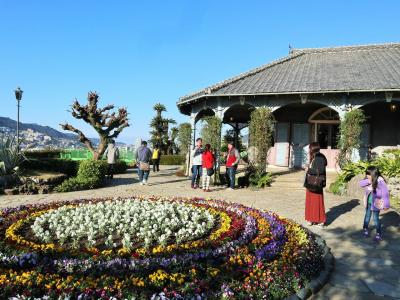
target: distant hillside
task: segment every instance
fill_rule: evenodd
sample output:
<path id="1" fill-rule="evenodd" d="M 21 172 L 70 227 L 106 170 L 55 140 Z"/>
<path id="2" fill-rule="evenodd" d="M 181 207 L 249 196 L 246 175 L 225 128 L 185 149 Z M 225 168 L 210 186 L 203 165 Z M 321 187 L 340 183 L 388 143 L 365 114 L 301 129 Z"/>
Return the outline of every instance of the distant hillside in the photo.
<path id="1" fill-rule="evenodd" d="M 59 131 L 55 129 L 48 126 L 43 126 L 38 124 L 22 123 L 20 121 L 20 130 L 24 130 L 31 129 L 34 131 L 47 135 L 53 138 L 62 139 L 70 139 L 77 140 L 77 136 L 75 134 L 65 133 Z M 4 117 L 0 117 L 0 127 L 7 127 L 12 129 L 16 129 L 17 122 L 16 121 L 9 118 Z"/>
<path id="2" fill-rule="evenodd" d="M 51 127 L 47 126 L 43 126 L 38 124 L 22 123 L 20 121 L 20 131 L 25 131 L 30 129 L 37 133 L 48 136 L 57 141 L 63 140 L 64 143 L 55 142 L 55 144 L 61 147 L 65 145 L 69 146 L 74 145 L 78 147 L 84 147 L 84 145 L 79 142 L 76 134 L 70 133 L 64 133 L 57 130 Z M 0 117 L 0 128 L 3 127 L 8 128 L 10 131 L 15 133 L 16 129 L 16 121 L 6 117 Z M 99 138 L 89 138 L 95 146 L 100 142 Z M 117 142 L 117 146 L 125 146 L 125 143 Z M 34 141 L 37 137 L 33 137 Z"/>

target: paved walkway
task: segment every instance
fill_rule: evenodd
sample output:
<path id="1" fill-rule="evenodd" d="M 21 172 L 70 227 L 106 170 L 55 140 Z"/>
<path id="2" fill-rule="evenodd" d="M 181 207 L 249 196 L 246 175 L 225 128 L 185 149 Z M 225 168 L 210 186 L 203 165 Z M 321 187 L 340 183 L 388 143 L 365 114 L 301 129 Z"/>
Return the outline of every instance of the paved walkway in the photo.
<path id="1" fill-rule="evenodd" d="M 389 211 L 381 216 L 384 229 L 384 241 L 378 245 L 370 238 L 362 238 L 361 233 L 361 225 L 364 213 L 364 209 L 359 200 L 335 196 L 326 192 L 325 201 L 328 220 L 328 226 L 322 229 L 313 225 L 310 229 L 324 238 L 336 259 L 334 272 L 328 284 L 313 299 L 400 299 L 400 215 L 394 211 Z M 188 179 L 175 176 L 176 167 L 163 167 L 160 173 L 151 174 L 148 186 L 142 186 L 138 184 L 137 176 L 131 173 L 120 175 L 108 186 L 97 190 L 59 194 L 22 196 L 0 196 L 0 207 L 14 206 L 25 203 L 34 203 L 93 197 L 108 197 L 142 195 L 189 196 L 210 196 L 221 199 L 242 203 L 249 206 L 272 210 L 285 217 L 290 218 L 304 225 L 304 191 L 302 184 L 304 177 L 304 172 L 296 172 L 274 171 L 282 173 L 276 180 L 271 187 L 264 190 L 257 190 L 245 189 L 230 191 L 215 187 L 211 193 L 205 193 L 200 190 L 192 190 Z M 333 179 L 334 173 L 328 177 L 328 182 Z"/>

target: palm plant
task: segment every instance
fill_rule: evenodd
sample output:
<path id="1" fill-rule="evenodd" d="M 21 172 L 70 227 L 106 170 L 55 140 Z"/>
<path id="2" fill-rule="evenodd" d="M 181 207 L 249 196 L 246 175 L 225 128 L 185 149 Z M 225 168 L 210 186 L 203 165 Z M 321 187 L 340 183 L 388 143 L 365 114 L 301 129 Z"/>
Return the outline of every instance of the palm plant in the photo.
<path id="1" fill-rule="evenodd" d="M 0 136 L 0 175 L 18 175 L 19 167 L 22 162 L 26 160 L 25 156 L 19 151 L 20 142 L 16 140 L 15 136 Z"/>
<path id="2" fill-rule="evenodd" d="M 166 112 L 166 108 L 165 105 L 161 104 L 162 103 L 158 103 L 154 105 L 153 108 L 157 113 L 157 116 L 161 117 L 162 112 Z"/>
<path id="3" fill-rule="evenodd" d="M 150 133 L 151 135 L 151 141 L 154 146 L 157 145 L 161 149 L 164 154 L 167 154 L 169 146 L 169 139 L 168 135 L 169 131 L 169 124 L 176 124 L 176 121 L 172 119 L 163 118 L 162 113 L 167 111 L 165 106 L 160 103 L 156 103 L 153 108 L 156 112 L 156 116 L 151 120 L 150 125 L 152 129 Z"/>

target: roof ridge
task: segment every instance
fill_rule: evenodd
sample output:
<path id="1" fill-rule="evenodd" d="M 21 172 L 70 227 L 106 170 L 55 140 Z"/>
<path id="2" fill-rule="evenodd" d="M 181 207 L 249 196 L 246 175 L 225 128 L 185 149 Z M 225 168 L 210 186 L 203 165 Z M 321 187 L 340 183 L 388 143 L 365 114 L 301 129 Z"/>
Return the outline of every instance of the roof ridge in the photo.
<path id="1" fill-rule="evenodd" d="M 183 101 L 189 98 L 192 98 L 197 96 L 210 94 L 215 91 L 224 87 L 230 84 L 263 71 L 268 68 L 282 63 L 302 55 L 306 53 L 302 52 L 296 53 L 291 52 L 289 55 L 258 67 L 242 73 L 238 75 L 225 80 L 219 82 L 206 88 L 201 89 L 194 93 L 185 95 L 179 98 L 178 103 Z"/>
<path id="2" fill-rule="evenodd" d="M 400 42 L 394 42 L 392 43 L 370 44 L 357 45 L 337 46 L 330 47 L 310 48 L 296 48 L 292 49 L 292 53 L 294 54 L 303 53 L 312 53 L 329 52 L 356 51 L 374 49 L 380 49 L 395 48 L 400 47 Z"/>

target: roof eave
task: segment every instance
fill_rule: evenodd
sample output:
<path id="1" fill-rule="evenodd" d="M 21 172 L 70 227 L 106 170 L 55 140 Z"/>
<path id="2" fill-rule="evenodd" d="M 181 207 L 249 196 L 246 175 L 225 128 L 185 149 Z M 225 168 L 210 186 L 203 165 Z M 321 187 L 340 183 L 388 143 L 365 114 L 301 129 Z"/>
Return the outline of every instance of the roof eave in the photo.
<path id="1" fill-rule="evenodd" d="M 400 92 L 400 87 L 395 89 L 383 89 L 365 90 L 361 89 L 347 90 L 334 90 L 312 91 L 301 91 L 279 92 L 268 92 L 262 93 L 246 94 L 242 93 L 220 94 L 203 94 L 190 98 L 183 100 L 178 101 L 177 104 L 178 107 L 189 103 L 194 102 L 202 98 L 215 97 L 229 97 L 252 96 L 258 96 L 281 95 L 289 95 L 312 94 L 323 94 L 346 93 L 366 93 L 389 92 Z"/>

